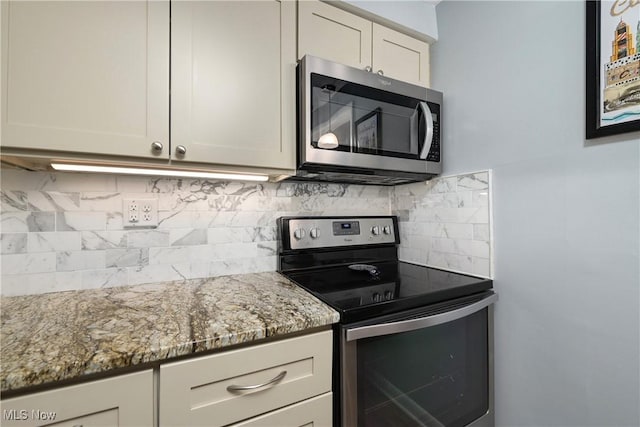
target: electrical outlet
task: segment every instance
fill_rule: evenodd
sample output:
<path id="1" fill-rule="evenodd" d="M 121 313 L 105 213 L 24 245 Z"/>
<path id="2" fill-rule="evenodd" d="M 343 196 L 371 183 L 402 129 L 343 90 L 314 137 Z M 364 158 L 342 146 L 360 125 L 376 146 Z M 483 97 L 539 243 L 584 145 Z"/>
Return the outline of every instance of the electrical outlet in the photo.
<path id="1" fill-rule="evenodd" d="M 158 224 L 158 200 L 154 198 L 123 198 L 123 224 L 125 228 L 155 228 Z"/>

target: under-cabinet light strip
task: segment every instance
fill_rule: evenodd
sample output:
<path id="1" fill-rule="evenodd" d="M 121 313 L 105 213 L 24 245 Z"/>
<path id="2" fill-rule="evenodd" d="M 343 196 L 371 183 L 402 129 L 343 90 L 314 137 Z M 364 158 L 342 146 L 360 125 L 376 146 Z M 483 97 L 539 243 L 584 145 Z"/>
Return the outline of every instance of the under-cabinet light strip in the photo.
<path id="1" fill-rule="evenodd" d="M 86 172 L 144 175 L 195 178 L 202 178 L 226 180 L 268 181 L 268 176 L 264 175 L 258 175 L 227 173 L 201 172 L 197 171 L 179 170 L 157 169 L 129 167 L 104 166 L 61 163 L 51 163 L 52 168 L 59 171 Z"/>

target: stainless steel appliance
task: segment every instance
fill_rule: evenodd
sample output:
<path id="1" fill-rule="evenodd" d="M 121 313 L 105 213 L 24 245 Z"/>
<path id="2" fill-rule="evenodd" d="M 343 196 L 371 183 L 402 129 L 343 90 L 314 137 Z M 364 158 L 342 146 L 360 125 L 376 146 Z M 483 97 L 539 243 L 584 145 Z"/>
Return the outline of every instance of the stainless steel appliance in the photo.
<path id="1" fill-rule="evenodd" d="M 279 271 L 340 312 L 341 320 L 335 327 L 334 364 L 334 423 L 345 427 L 366 426 L 494 426 L 493 378 L 493 322 L 492 305 L 497 299 L 490 280 L 436 269 L 399 261 L 397 255 L 399 238 L 397 217 L 392 216 L 370 217 L 284 217 L 279 219 Z"/>
<path id="2" fill-rule="evenodd" d="M 335 63 L 307 55 L 298 63 L 298 162 L 297 179 L 308 179 L 383 185 L 392 185 L 427 180 L 442 172 L 441 152 L 442 93 L 366 71 Z"/>

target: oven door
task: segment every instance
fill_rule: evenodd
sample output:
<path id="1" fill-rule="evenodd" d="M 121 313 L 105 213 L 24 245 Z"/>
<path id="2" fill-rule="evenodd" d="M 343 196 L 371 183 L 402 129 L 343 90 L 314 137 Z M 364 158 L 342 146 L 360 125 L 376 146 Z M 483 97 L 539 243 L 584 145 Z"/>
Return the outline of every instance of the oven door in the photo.
<path id="1" fill-rule="evenodd" d="M 498 299 L 497 295 L 490 291 L 479 296 L 463 298 L 441 305 L 342 327 L 341 382 L 341 419 L 343 427 L 362 426 L 370 427 L 381 426 L 494 426 L 493 395 L 493 317 L 491 305 Z"/>

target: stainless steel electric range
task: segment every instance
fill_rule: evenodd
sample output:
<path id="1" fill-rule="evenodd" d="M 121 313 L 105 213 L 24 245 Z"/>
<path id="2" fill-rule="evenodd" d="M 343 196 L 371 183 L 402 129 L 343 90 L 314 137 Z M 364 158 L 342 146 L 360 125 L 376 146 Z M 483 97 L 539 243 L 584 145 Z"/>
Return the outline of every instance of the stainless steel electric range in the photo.
<path id="1" fill-rule="evenodd" d="M 278 220 L 279 238 L 279 271 L 297 284 L 337 310 L 342 320 L 334 327 L 334 424 L 345 427 L 408 426 L 490 426 L 494 425 L 493 380 L 493 321 L 492 304 L 498 299 L 490 280 L 398 261 L 399 230 L 397 218 L 393 216 L 365 216 L 361 217 L 283 217 Z"/>

